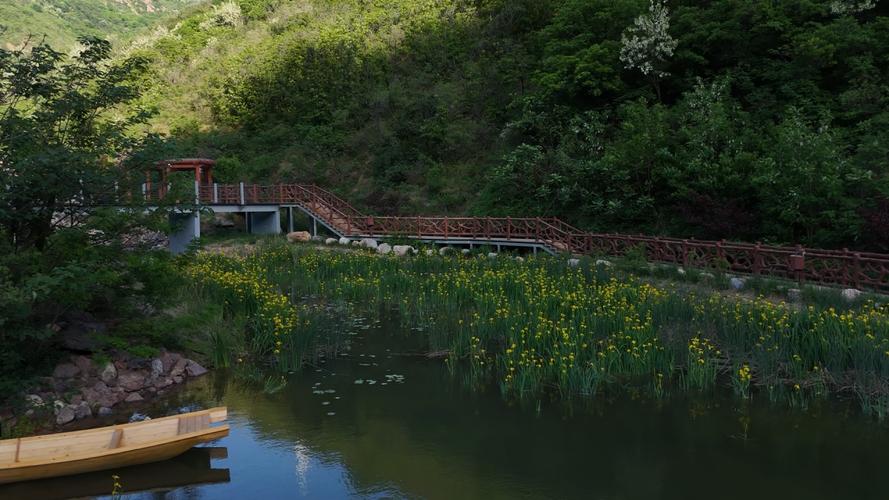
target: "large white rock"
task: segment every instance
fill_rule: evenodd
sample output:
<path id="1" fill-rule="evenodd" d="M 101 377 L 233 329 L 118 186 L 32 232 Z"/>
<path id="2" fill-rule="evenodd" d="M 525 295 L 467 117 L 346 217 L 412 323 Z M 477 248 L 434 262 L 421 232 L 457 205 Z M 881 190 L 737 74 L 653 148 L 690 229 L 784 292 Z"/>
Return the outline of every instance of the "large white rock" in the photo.
<path id="1" fill-rule="evenodd" d="M 337 244 L 339 240 L 335 238 L 328 238 L 325 240 L 325 244 L 328 245 L 332 245 Z"/>
<path id="2" fill-rule="evenodd" d="M 580 260 L 578 259 L 569 259 L 568 262 L 568 266 L 571 267 L 578 267 L 580 264 Z"/>
<path id="3" fill-rule="evenodd" d="M 745 286 L 746 282 L 747 281 L 742 278 L 736 277 L 732 277 L 730 280 L 730 286 L 735 290 L 742 290 Z"/>
<path id="4" fill-rule="evenodd" d="M 608 267 L 612 266 L 612 265 L 611 261 L 599 259 L 601 260 L 596 260 L 595 265 L 598 266 Z"/>
<path id="5" fill-rule="evenodd" d="M 426 249 L 425 251 L 425 255 L 427 256 L 431 256 L 435 255 L 435 251 L 431 249 Z"/>
<path id="6" fill-rule="evenodd" d="M 380 254 L 385 255 L 391 252 L 392 251 L 392 247 L 390 245 L 386 243 L 382 243 L 377 246 L 376 251 Z"/>
<path id="7" fill-rule="evenodd" d="M 454 253 L 456 250 L 452 247 L 444 246 L 446 247 L 441 247 L 439 250 L 439 255 L 442 256 L 446 256 L 446 255 Z"/>
<path id="8" fill-rule="evenodd" d="M 349 245 L 351 242 L 350 238 L 342 237 L 339 240 L 339 244 L 342 245 Z"/>
<path id="9" fill-rule="evenodd" d="M 379 245 L 377 241 L 378 240 L 376 240 L 372 238 L 364 238 L 360 240 L 360 243 L 362 247 L 373 249 L 377 249 Z"/>
<path id="10" fill-rule="evenodd" d="M 312 239 L 311 234 L 307 231 L 298 231 L 296 232 L 292 232 L 287 234 L 287 238 L 288 242 L 292 243 L 299 242 L 307 242 Z"/>
<path id="11" fill-rule="evenodd" d="M 461 252 L 462 255 L 469 255 L 471 253 L 469 249 L 462 249 Z"/>
<path id="12" fill-rule="evenodd" d="M 393 253 L 398 256 L 406 256 L 410 254 L 416 253 L 416 251 L 412 246 L 406 245 L 395 245 L 392 249 Z"/>
<path id="13" fill-rule="evenodd" d="M 490 252 L 487 254 L 488 258 L 490 258 L 494 259 L 498 257 L 498 254 L 495 252 Z"/>
<path id="14" fill-rule="evenodd" d="M 520 256 L 516 256 L 515 259 L 515 261 L 521 263 L 525 261 L 525 259 L 524 258 Z"/>
<path id="15" fill-rule="evenodd" d="M 844 289 L 841 293 L 842 297 L 846 300 L 850 302 L 855 300 L 863 293 L 859 290 L 851 288 L 847 288 L 849 289 Z"/>

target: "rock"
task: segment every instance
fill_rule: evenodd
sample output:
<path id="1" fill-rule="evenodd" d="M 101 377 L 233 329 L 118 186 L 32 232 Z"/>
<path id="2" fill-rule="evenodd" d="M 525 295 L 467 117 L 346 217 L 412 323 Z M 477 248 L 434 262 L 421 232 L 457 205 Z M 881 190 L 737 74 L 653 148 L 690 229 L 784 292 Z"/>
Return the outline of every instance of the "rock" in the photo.
<path id="1" fill-rule="evenodd" d="M 137 392 L 133 392 L 126 397 L 124 401 L 128 403 L 143 401 L 145 399 Z"/>
<path id="2" fill-rule="evenodd" d="M 164 373 L 169 373 L 173 367 L 178 361 L 182 356 L 176 353 L 164 352 L 161 356 L 161 360 L 163 364 L 163 369 Z"/>
<path id="3" fill-rule="evenodd" d="M 351 242 L 351 239 L 345 237 L 341 237 L 338 241 L 340 245 L 348 246 Z"/>
<path id="4" fill-rule="evenodd" d="M 327 245 L 333 245 L 338 243 L 338 240 L 335 238 L 328 238 L 323 242 Z"/>
<path id="5" fill-rule="evenodd" d="M 360 240 L 360 245 L 366 248 L 375 249 L 377 249 L 379 245 L 377 241 L 378 240 L 376 240 L 372 238 L 364 238 Z"/>
<path id="6" fill-rule="evenodd" d="M 384 255 L 388 254 L 392 251 L 392 247 L 388 244 L 384 243 L 379 245 L 376 249 L 377 253 Z"/>
<path id="7" fill-rule="evenodd" d="M 59 425 L 63 425 L 68 423 L 74 420 L 76 416 L 74 407 L 69 406 L 63 406 L 58 412 L 56 416 L 56 423 Z"/>
<path id="8" fill-rule="evenodd" d="M 173 384 L 173 380 L 169 378 L 163 377 L 155 380 L 152 385 L 153 387 L 158 389 L 162 388 L 167 387 Z"/>
<path id="9" fill-rule="evenodd" d="M 598 259 L 600 260 L 596 260 L 595 265 L 598 266 L 606 267 L 610 267 L 613 265 L 610 261 L 602 259 Z"/>
<path id="10" fill-rule="evenodd" d="M 791 288 L 787 290 L 788 301 L 789 300 L 792 302 L 797 302 L 801 301 L 802 297 L 802 293 L 800 289 L 795 288 Z"/>
<path id="11" fill-rule="evenodd" d="M 83 376 L 86 377 L 90 376 L 94 371 L 95 367 L 91 359 L 85 356 L 80 355 L 76 356 L 72 356 L 71 360 L 75 366 L 77 366 Z"/>
<path id="12" fill-rule="evenodd" d="M 569 259 L 568 262 L 568 266 L 571 267 L 578 267 L 580 264 L 580 260 L 578 259 Z"/>
<path id="13" fill-rule="evenodd" d="M 307 231 L 298 231 L 294 232 L 287 233 L 287 238 L 288 242 L 292 243 L 301 242 L 306 242 L 311 241 L 312 238 L 310 233 Z"/>
<path id="14" fill-rule="evenodd" d="M 25 396 L 25 400 L 28 406 L 35 407 L 41 407 L 45 406 L 45 402 L 39 395 L 35 394 L 30 394 Z"/>
<path id="15" fill-rule="evenodd" d="M 145 376 L 142 372 L 129 371 L 125 372 L 121 372 L 118 376 L 118 386 L 129 392 L 137 391 L 143 388 L 145 384 Z"/>
<path id="16" fill-rule="evenodd" d="M 488 258 L 494 259 L 498 257 L 498 254 L 495 252 L 489 252 L 487 255 Z"/>
<path id="17" fill-rule="evenodd" d="M 175 384 L 179 384 L 182 383 L 183 379 L 181 376 L 173 376 L 172 379 Z"/>
<path id="18" fill-rule="evenodd" d="M 53 377 L 58 378 L 71 378 L 79 374 L 81 370 L 75 365 L 71 363 L 64 363 L 57 365 L 53 373 Z"/>
<path id="19" fill-rule="evenodd" d="M 441 247 L 439 250 L 439 255 L 442 256 L 446 256 L 446 255 L 454 253 L 455 249 L 452 247 L 444 246 L 446 247 Z"/>
<path id="20" fill-rule="evenodd" d="M 196 362 L 192 360 L 189 360 L 186 367 L 186 371 L 189 377 L 197 377 L 205 374 L 209 371 Z"/>
<path id="21" fill-rule="evenodd" d="M 462 249 L 461 252 L 461 254 L 465 256 L 470 254 L 472 252 L 468 249 Z"/>
<path id="22" fill-rule="evenodd" d="M 351 242 L 351 246 L 355 246 L 356 247 L 361 246 L 361 245 L 360 241 L 356 240 L 354 240 Z"/>
<path id="23" fill-rule="evenodd" d="M 843 298 L 847 301 L 851 302 L 856 300 L 860 296 L 862 292 L 859 290 L 852 288 L 848 288 L 843 290 L 842 290 L 841 294 Z"/>
<path id="24" fill-rule="evenodd" d="M 317 242 L 322 242 L 324 241 L 324 237 L 319 235 L 314 235 L 316 236 L 312 236 L 311 240 Z"/>
<path id="25" fill-rule="evenodd" d="M 109 416 L 113 414 L 113 410 L 111 408 L 103 406 L 98 409 L 97 414 L 100 417 L 104 417 Z"/>
<path id="26" fill-rule="evenodd" d="M 521 263 L 525 261 L 524 257 L 518 256 L 516 258 L 515 256 L 515 261 Z"/>
<path id="27" fill-rule="evenodd" d="M 151 377 L 156 378 L 164 373 L 164 366 L 162 360 L 157 358 L 151 361 Z"/>
<path id="28" fill-rule="evenodd" d="M 426 249 L 425 251 L 425 255 L 428 256 L 433 256 L 435 255 L 435 251 L 431 249 Z"/>
<path id="29" fill-rule="evenodd" d="M 118 374 L 117 369 L 113 363 L 107 363 L 104 368 L 100 371 L 99 378 L 106 384 L 110 384 L 116 379 Z"/>
<path id="30" fill-rule="evenodd" d="M 715 278 L 715 277 L 712 273 L 706 272 L 702 272 L 698 275 L 700 279 L 707 280 L 711 280 Z"/>
<path id="31" fill-rule="evenodd" d="M 170 376 L 175 379 L 176 377 L 180 376 L 184 373 L 189 360 L 185 358 L 180 358 L 176 363 L 170 370 Z"/>
<path id="32" fill-rule="evenodd" d="M 137 412 L 134 412 L 132 416 L 130 417 L 129 422 L 134 422 L 147 421 L 152 419 L 148 416 Z"/>
<path id="33" fill-rule="evenodd" d="M 75 395 L 71 398 L 71 404 L 76 406 L 80 404 L 83 400 L 83 396 L 79 394 Z"/>
<path id="34" fill-rule="evenodd" d="M 54 400 L 53 403 L 54 414 L 58 414 L 59 411 L 66 406 L 65 402 L 61 400 Z"/>
<path id="35" fill-rule="evenodd" d="M 746 284 L 746 280 L 742 278 L 734 277 L 733 276 L 730 280 L 730 285 L 732 289 L 737 290 L 742 290 Z"/>
<path id="36" fill-rule="evenodd" d="M 92 416 L 92 411 L 90 405 L 83 401 L 78 404 L 74 406 L 75 419 L 80 419 L 87 418 Z"/>
<path id="37" fill-rule="evenodd" d="M 396 245 L 392 248 L 392 252 L 396 255 L 402 257 L 411 254 L 416 253 L 416 250 L 412 246 L 404 245 Z"/>
<path id="38" fill-rule="evenodd" d="M 680 267 L 676 269 L 676 271 L 677 273 L 682 276 L 686 275 L 686 272 L 684 268 Z"/>

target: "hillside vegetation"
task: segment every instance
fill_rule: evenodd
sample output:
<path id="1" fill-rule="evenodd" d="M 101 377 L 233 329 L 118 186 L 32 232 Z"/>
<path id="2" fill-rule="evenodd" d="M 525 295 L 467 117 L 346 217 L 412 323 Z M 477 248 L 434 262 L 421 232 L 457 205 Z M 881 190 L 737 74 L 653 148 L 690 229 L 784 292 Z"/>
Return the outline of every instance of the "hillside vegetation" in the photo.
<path id="1" fill-rule="evenodd" d="M 169 136 L 165 155 L 206 155 L 220 159 L 221 180 L 310 181 L 329 186 L 370 211 L 390 213 L 469 213 L 560 216 L 585 229 L 880 249 L 889 245 L 889 187 L 889 2 L 810 0 L 674 0 L 664 3 L 629 0 L 242 0 L 213 3 L 169 23 L 141 53 L 152 59 L 158 81 L 145 102 L 160 108 L 153 129 Z"/>
<path id="2" fill-rule="evenodd" d="M 0 4 L 0 24 L 7 29 L 0 37 L 0 43 L 8 48 L 16 47 L 31 36 L 33 41 L 44 39 L 57 50 L 67 51 L 73 47 L 78 37 L 90 35 L 121 42 L 130 40 L 134 34 L 146 28 L 192 4 L 196 4 L 202 0 L 2 0 Z"/>

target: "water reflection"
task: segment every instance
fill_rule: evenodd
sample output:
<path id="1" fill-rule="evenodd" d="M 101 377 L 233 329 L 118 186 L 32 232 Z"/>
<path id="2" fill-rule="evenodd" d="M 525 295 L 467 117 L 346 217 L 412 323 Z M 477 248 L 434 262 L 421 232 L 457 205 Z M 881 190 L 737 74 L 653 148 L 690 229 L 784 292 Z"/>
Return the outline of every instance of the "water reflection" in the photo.
<path id="1" fill-rule="evenodd" d="M 195 486 L 225 483 L 230 482 L 230 470 L 225 468 L 219 469 L 213 467 L 211 461 L 228 458 L 228 450 L 224 447 L 194 448 L 171 460 L 155 463 L 65 477 L 0 486 L 0 498 L 7 500 L 20 500 L 86 498 L 107 495 L 111 492 L 113 482 L 112 475 L 118 475 L 125 491 L 129 498 L 196 498 L 200 496 Z M 191 491 L 195 495 L 181 496 L 167 496 L 167 493 L 178 490 L 182 492 Z"/>

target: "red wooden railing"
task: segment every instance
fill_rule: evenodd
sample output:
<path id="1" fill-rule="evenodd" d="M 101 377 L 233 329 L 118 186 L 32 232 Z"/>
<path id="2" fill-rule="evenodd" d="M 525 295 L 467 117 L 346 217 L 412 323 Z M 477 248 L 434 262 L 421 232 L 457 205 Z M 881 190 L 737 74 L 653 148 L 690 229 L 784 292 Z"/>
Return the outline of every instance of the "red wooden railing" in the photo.
<path id="1" fill-rule="evenodd" d="M 412 237 L 426 239 L 520 242 L 542 245 L 554 251 L 575 254 L 621 256 L 632 250 L 643 252 L 648 261 L 668 263 L 689 267 L 720 269 L 736 273 L 782 277 L 798 281 L 884 290 L 889 290 L 889 254 L 815 249 L 771 245 L 625 235 L 587 233 L 555 218 L 471 217 L 429 217 L 369 216 L 362 213 L 338 196 L 317 186 L 296 184 L 274 185 L 237 184 L 233 185 L 202 185 L 197 187 L 197 199 L 203 205 L 298 205 L 347 237 Z M 156 200 L 165 194 L 162 189 L 145 195 Z"/>

